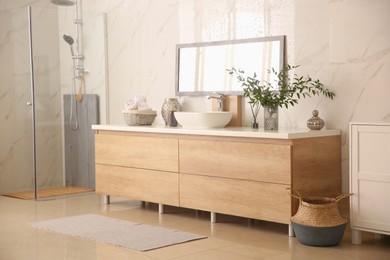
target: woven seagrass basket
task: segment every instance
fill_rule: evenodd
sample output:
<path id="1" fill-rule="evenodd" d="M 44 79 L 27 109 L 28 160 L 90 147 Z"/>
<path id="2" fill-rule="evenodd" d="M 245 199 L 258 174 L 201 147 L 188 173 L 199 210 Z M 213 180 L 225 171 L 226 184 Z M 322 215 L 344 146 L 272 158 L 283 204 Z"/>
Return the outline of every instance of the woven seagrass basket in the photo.
<path id="1" fill-rule="evenodd" d="M 302 197 L 297 190 L 291 190 L 291 196 L 295 198 L 299 199 L 299 205 L 297 213 L 291 218 L 292 224 L 298 240 L 303 244 L 314 246 L 333 246 L 338 244 L 342 239 L 347 221 L 340 213 L 336 202 L 348 197 L 353 194 L 344 194 L 334 198 L 322 197 Z"/>
<path id="2" fill-rule="evenodd" d="M 131 126 L 144 125 L 150 125 L 154 122 L 155 118 L 157 115 L 156 111 L 151 111 L 127 110 L 129 111 L 124 110 L 122 112 L 127 125 Z"/>

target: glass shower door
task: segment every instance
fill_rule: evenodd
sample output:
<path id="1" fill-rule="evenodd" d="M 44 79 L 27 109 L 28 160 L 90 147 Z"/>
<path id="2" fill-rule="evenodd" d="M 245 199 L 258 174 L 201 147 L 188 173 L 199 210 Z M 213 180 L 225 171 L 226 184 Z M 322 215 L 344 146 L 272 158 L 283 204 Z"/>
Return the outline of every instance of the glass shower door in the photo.
<path id="1" fill-rule="evenodd" d="M 36 182 L 39 197 L 42 188 L 57 187 L 64 187 L 64 176 L 63 129 L 62 95 L 61 86 L 60 64 L 59 45 L 59 38 L 58 13 L 57 9 L 33 7 L 31 13 L 32 43 L 31 41 L 32 52 L 34 95 L 35 122 Z"/>
<path id="2" fill-rule="evenodd" d="M 34 189 L 33 160 L 32 116 L 30 78 L 29 34 L 28 31 L 28 13 L 26 8 L 19 8 L 8 10 L 0 10 L 0 77 L 1 81 L 0 86 L 0 181 L 0 194 L 5 194 L 24 191 L 30 191 Z"/>
<path id="3" fill-rule="evenodd" d="M 2 122 L 0 126 L 1 143 L 0 148 L 0 194 L 6 194 L 16 198 L 37 199 L 40 187 L 64 186 L 63 162 L 62 99 L 60 88 L 57 11 L 53 9 L 42 9 L 29 7 L 6 10 L 1 10 L 0 21 L 0 115 Z"/>
<path id="4" fill-rule="evenodd" d="M 72 44 L 77 41 L 74 22 L 66 20 L 73 16 L 74 7 L 64 7 L 42 8 L 34 7 L 32 14 L 32 38 L 34 71 L 35 109 L 36 164 L 38 196 L 43 197 L 47 194 L 64 195 L 94 190 L 95 185 L 94 160 L 94 133 L 91 128 L 91 124 L 96 124 L 98 120 L 98 100 L 97 95 L 83 93 L 82 98 L 76 99 L 75 89 L 85 88 L 85 79 L 77 73 L 75 60 L 78 59 L 74 52 Z"/>
<path id="5" fill-rule="evenodd" d="M 105 108 L 105 63 L 100 62 L 105 58 L 105 15 L 86 15 L 83 25 L 89 27 L 86 31 L 87 40 L 94 43 L 92 48 L 85 48 L 85 56 L 90 61 L 88 73 L 83 74 L 82 84 L 73 84 L 75 78 L 73 62 L 75 56 L 70 52 L 68 43 L 63 40 L 63 34 L 76 35 L 74 24 L 70 17 L 73 11 L 64 7 L 41 8 L 36 6 L 27 8 L 17 8 L 9 10 L 0 10 L 0 139 L 0 194 L 19 192 L 32 193 L 37 198 L 43 197 L 46 189 L 64 189 L 64 195 L 68 192 L 75 193 L 94 190 L 95 184 L 94 157 L 94 133 L 90 126 L 104 121 L 105 109 L 99 113 L 99 108 Z M 70 90 L 75 87 L 83 88 L 83 96 L 75 103 L 75 93 Z M 74 104 L 73 114 L 78 116 L 78 126 L 75 127 L 70 117 L 71 108 Z M 78 186 L 82 189 L 65 190 L 69 186 Z"/>

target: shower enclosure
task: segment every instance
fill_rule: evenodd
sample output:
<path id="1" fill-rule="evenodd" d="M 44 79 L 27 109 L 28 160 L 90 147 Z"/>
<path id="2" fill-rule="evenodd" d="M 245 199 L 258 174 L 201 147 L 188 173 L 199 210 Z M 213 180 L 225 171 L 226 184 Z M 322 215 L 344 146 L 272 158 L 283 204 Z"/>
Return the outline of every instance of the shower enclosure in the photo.
<path id="1" fill-rule="evenodd" d="M 91 123 L 106 123 L 106 66 L 105 15 L 83 12 L 83 60 L 75 63 L 75 58 L 79 53 L 72 55 L 69 49 L 68 41 L 64 42 L 64 34 L 78 38 L 78 30 L 75 25 L 75 6 L 58 6 L 50 3 L 47 7 L 37 6 L 0 10 L 0 121 L 0 194 L 24 191 L 34 191 L 36 199 L 39 198 L 40 190 L 47 187 L 81 186 L 94 189 L 94 159 L 93 132 L 90 128 Z M 82 67 L 84 71 L 75 70 L 75 66 Z M 78 121 L 77 127 L 74 125 L 76 116 Z M 77 93 L 71 90 L 78 89 Z"/>

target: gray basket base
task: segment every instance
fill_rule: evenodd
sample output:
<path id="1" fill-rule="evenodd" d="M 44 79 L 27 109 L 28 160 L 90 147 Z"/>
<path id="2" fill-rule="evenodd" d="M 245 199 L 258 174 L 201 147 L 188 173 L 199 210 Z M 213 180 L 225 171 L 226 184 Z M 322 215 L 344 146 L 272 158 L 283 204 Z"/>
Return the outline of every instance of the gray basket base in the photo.
<path id="1" fill-rule="evenodd" d="M 304 225 L 297 223 L 292 221 L 292 225 L 297 238 L 299 242 L 306 245 L 313 246 L 325 247 L 330 246 L 335 246 L 339 244 L 342 239 L 345 229 L 347 223 L 336 226 L 330 227 L 316 227 Z"/>

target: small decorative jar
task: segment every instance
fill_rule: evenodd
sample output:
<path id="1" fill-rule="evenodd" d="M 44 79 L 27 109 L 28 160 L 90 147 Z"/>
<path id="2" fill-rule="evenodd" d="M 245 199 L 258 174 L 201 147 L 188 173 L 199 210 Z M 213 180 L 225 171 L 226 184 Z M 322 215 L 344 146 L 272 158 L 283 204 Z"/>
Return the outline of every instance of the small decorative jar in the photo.
<path id="1" fill-rule="evenodd" d="M 161 113 L 166 125 L 168 125 L 169 117 L 169 113 L 172 111 L 181 111 L 181 106 L 177 98 L 166 98 L 163 104 L 161 109 Z"/>
<path id="2" fill-rule="evenodd" d="M 319 114 L 320 113 L 316 110 L 313 110 L 312 114 L 313 116 L 307 122 L 307 127 L 312 130 L 319 130 L 323 128 L 325 124 L 323 120 L 318 116 Z"/>

